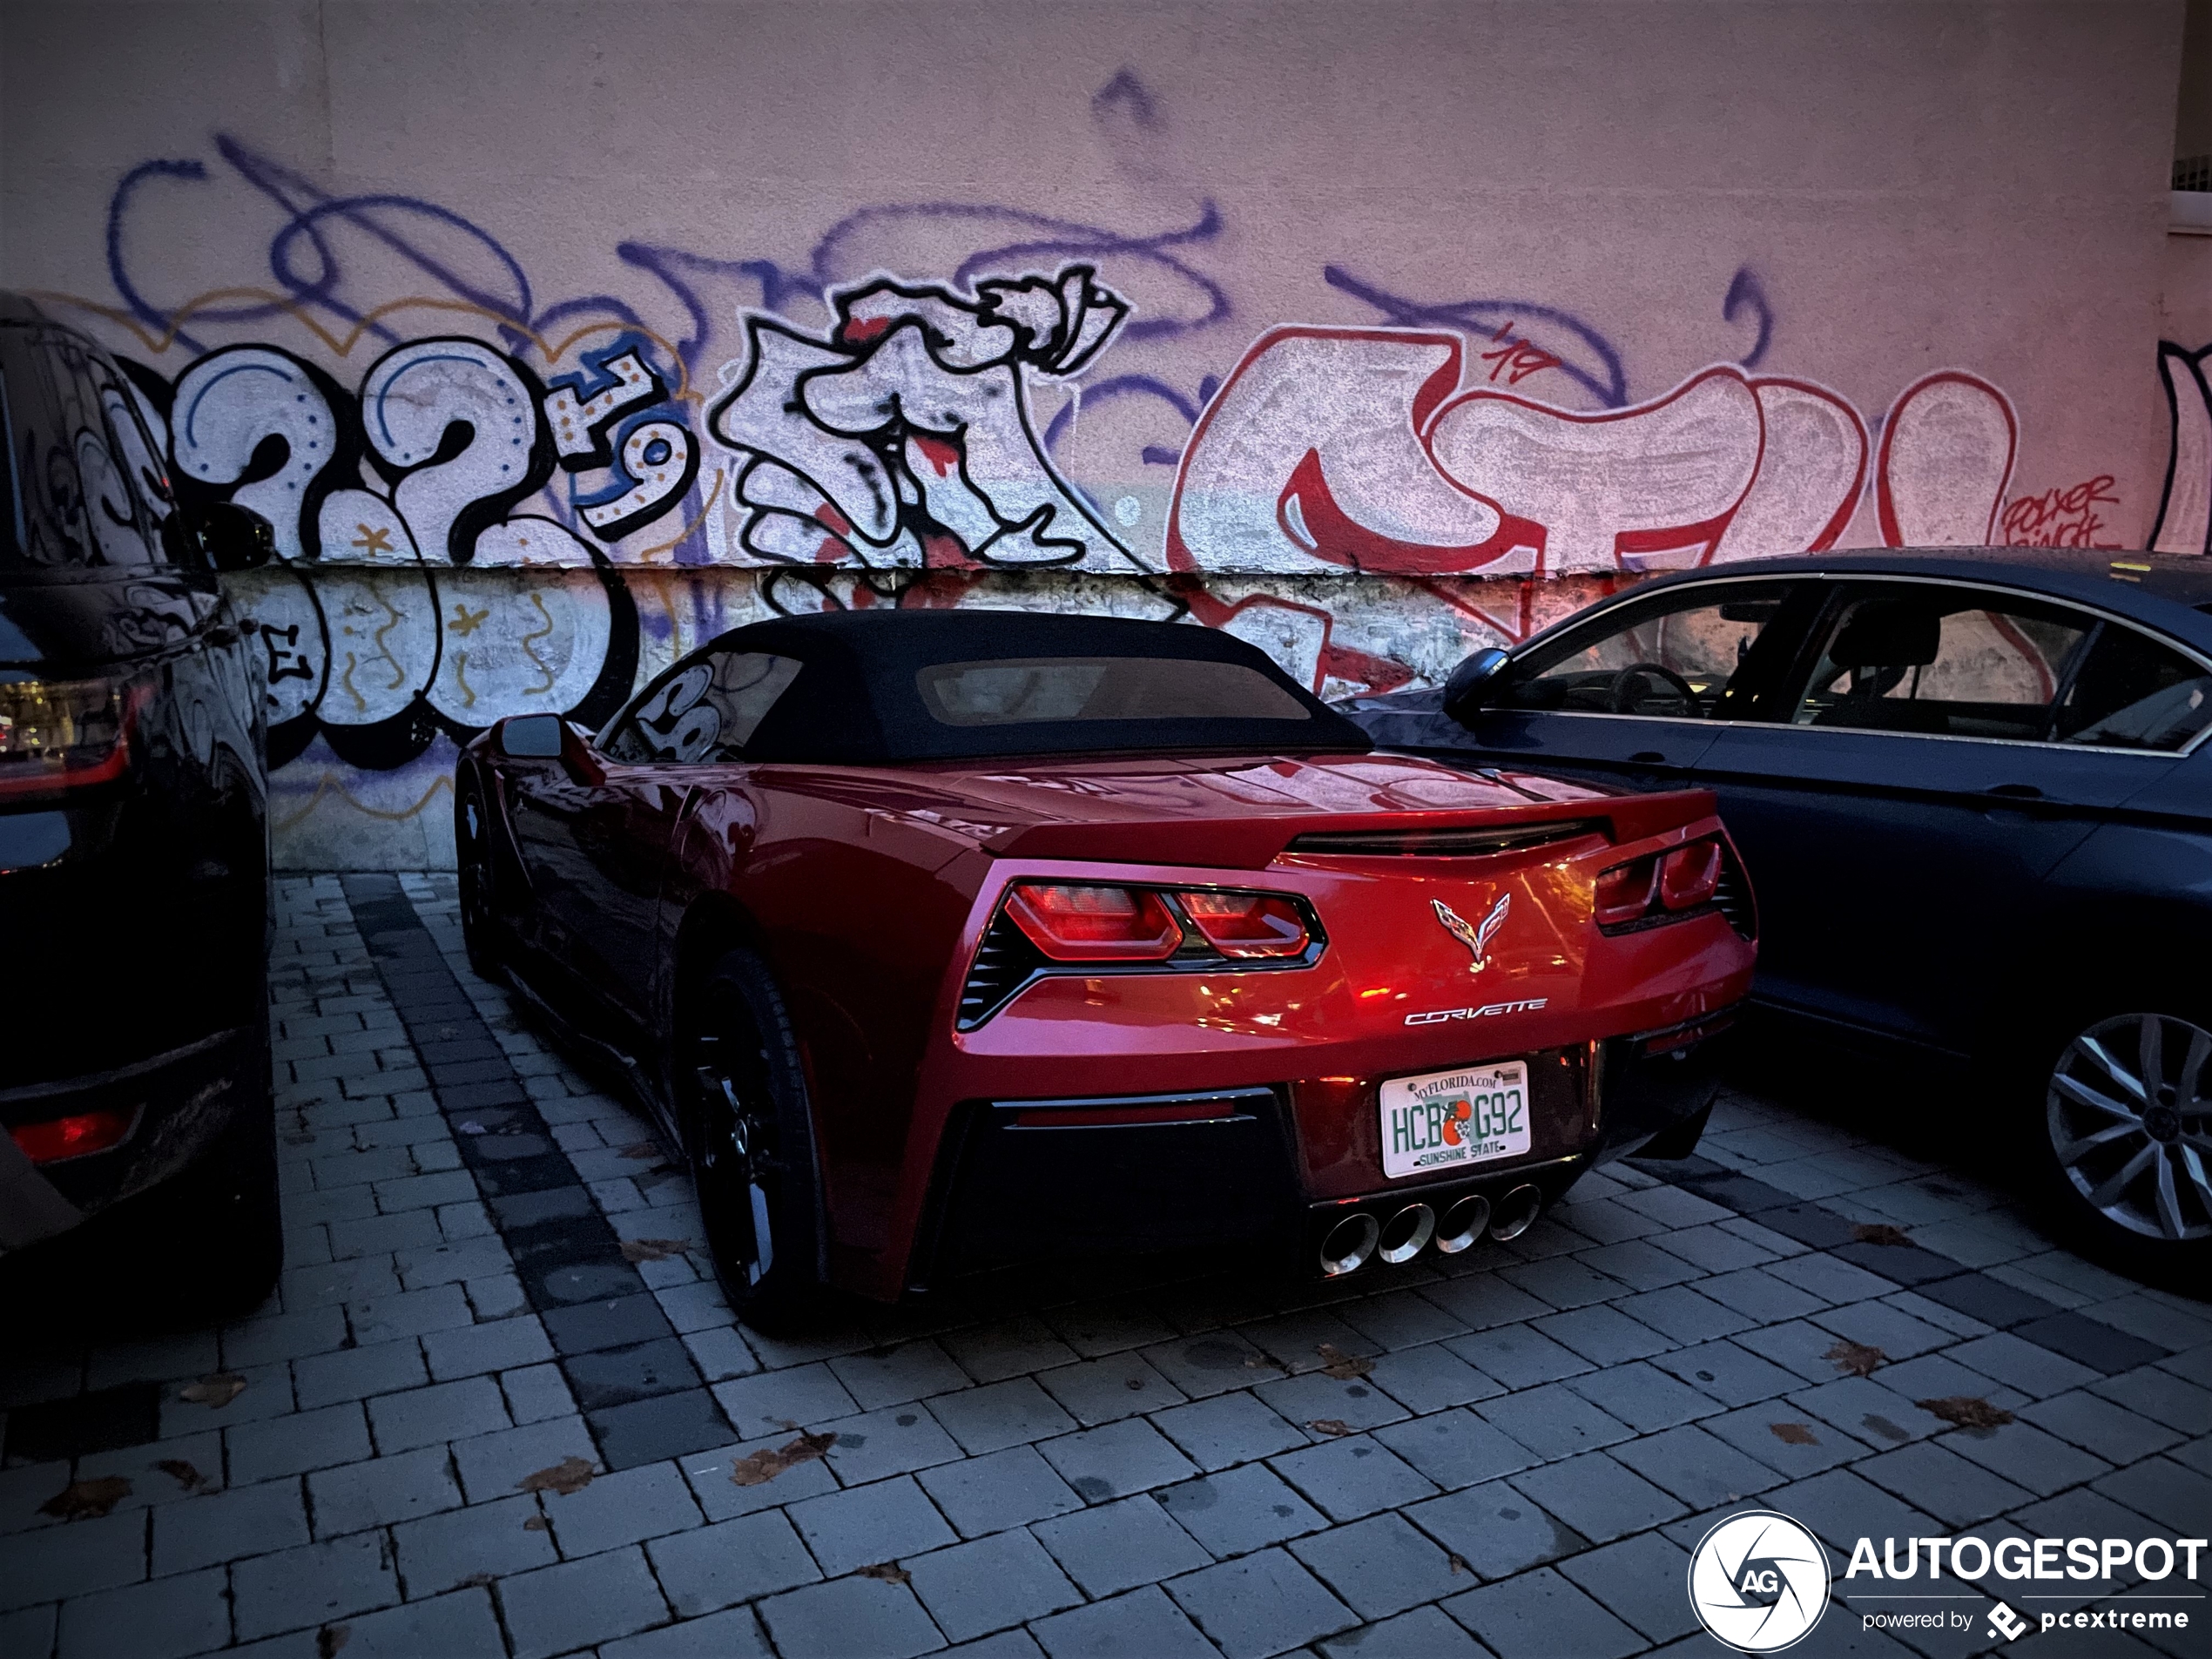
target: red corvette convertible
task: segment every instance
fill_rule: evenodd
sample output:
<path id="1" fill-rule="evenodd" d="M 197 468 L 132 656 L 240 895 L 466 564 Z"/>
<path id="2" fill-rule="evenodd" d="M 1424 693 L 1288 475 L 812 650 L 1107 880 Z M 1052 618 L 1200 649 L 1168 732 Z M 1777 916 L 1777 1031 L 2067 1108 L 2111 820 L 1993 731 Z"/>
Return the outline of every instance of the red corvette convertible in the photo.
<path id="1" fill-rule="evenodd" d="M 1711 1037 L 1748 991 L 1755 959 L 1752 898 L 1707 793 L 1633 794 L 1386 753 L 1244 643 L 1199 627 L 1022 613 L 900 611 L 809 616 L 740 627 L 678 662 L 595 736 L 548 715 L 510 718 L 470 745 L 455 780 L 463 920 L 472 956 L 619 1060 L 696 1174 L 712 1254 L 732 1302 L 754 1322 L 791 1316 L 825 1284 L 887 1299 L 968 1267 L 1038 1253 L 1277 1241 L 1329 1275 L 1515 1234 L 1598 1158 L 1635 1149 L 1682 1157 L 1702 1129 Z"/>

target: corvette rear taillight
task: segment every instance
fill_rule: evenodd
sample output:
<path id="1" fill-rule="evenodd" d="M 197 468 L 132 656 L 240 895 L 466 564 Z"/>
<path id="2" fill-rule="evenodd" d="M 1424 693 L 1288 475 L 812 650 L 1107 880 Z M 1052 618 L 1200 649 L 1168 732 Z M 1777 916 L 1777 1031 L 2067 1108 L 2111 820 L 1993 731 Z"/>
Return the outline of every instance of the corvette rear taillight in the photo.
<path id="1" fill-rule="evenodd" d="M 108 1150 L 127 1137 L 135 1114 L 125 1110 L 99 1109 L 52 1120 L 14 1126 L 8 1132 L 17 1147 L 32 1163 L 52 1163 Z"/>
<path id="2" fill-rule="evenodd" d="M 1169 958 L 1184 941 L 1183 928 L 1159 894 L 1149 890 L 1106 886 L 1022 884 L 1008 894 L 1006 912 L 1036 949 L 1055 961 L 1152 961 Z"/>
<path id="3" fill-rule="evenodd" d="M 1707 838 L 1606 869 L 1596 878 L 1594 917 L 1602 928 L 1615 930 L 1670 921 L 1713 903 L 1723 878 L 1724 852 L 1717 838 Z"/>
<path id="4" fill-rule="evenodd" d="M 121 777 L 128 767 L 131 732 L 151 688 L 116 679 L 98 678 L 71 681 L 18 680 L 0 683 L 0 799 L 103 784 Z"/>
<path id="5" fill-rule="evenodd" d="M 1176 896 L 1196 928 L 1216 950 L 1232 959 L 1298 957 L 1307 948 L 1311 937 L 1303 914 L 1289 899 L 1261 894 L 1179 891 Z"/>

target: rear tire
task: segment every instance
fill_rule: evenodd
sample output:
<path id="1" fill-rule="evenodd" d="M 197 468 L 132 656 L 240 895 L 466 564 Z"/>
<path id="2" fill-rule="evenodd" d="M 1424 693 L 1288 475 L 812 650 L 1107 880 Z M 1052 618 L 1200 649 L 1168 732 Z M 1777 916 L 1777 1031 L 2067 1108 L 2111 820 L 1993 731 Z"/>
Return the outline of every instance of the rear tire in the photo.
<path id="1" fill-rule="evenodd" d="M 755 952 L 739 948 L 718 960 L 688 999 L 686 1030 L 679 1056 L 691 1103 L 691 1157 L 710 1251 L 725 1298 L 742 1320 L 765 1333 L 804 1325 L 823 1301 L 826 1245 L 820 1171 L 803 1066 L 786 1005 L 767 963 Z"/>
<path id="2" fill-rule="evenodd" d="M 464 785 L 455 797 L 455 839 L 462 933 L 469 968 L 480 978 L 497 984 L 503 977 L 503 961 L 495 911 L 489 821 L 480 790 L 473 784 Z"/>
<path id="3" fill-rule="evenodd" d="M 2033 1171 L 2048 1201 L 2087 1251 L 2126 1272 L 2202 1297 L 2212 1261 L 2212 1009 L 2168 994 L 2128 999 L 2121 1006 L 2078 1009 L 2061 1020 L 2042 1047 L 2028 1106 Z"/>

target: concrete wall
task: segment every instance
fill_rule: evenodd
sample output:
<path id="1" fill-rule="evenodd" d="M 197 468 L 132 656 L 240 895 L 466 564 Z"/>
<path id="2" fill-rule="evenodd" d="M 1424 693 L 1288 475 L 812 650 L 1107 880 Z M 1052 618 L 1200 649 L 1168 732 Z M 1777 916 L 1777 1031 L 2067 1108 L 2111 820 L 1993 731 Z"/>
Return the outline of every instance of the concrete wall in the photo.
<path id="1" fill-rule="evenodd" d="M 239 587 L 267 628 L 285 861 L 410 866 L 446 860 L 453 742 L 500 713 L 551 707 L 596 718 L 691 644 L 758 614 L 846 604 L 1050 605 L 1187 618 L 1251 637 L 1326 693 L 1437 678 L 1472 645 L 1515 637 L 1639 571 L 1834 545 L 2024 540 L 2202 547 L 2212 452 L 2195 449 L 2207 330 L 2165 232 L 2183 20 L 2182 3 L 1035 4 L 59 3 L 8 0 L 0 86 L 0 282 L 30 289 L 144 366 L 181 488 L 247 501 L 278 522 L 285 564 Z"/>

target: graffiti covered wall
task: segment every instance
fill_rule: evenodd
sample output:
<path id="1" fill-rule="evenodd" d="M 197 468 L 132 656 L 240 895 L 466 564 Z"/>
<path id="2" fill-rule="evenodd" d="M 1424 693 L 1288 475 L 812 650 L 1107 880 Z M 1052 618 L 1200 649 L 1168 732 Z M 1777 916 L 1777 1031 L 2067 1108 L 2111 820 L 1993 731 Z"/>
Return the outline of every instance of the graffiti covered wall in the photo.
<path id="1" fill-rule="evenodd" d="M 597 723 L 683 650 L 754 617 L 834 604 L 1044 606 L 1184 620 L 1247 637 L 1325 695 L 1435 681 L 1472 646 L 1517 638 L 1641 573 L 1826 547 L 1999 542 L 2203 549 L 2212 452 L 2205 353 L 2161 337 L 2164 163 L 2177 5 L 1103 8 L 671 5 L 615 14 L 455 3 L 432 10 L 279 5 L 72 6 L 10 13 L 0 277 L 123 354 L 179 495 L 242 502 L 276 524 L 280 563 L 233 584 L 265 642 L 282 862 L 321 867 L 447 863 L 454 745 L 502 714 L 550 709 Z"/>

